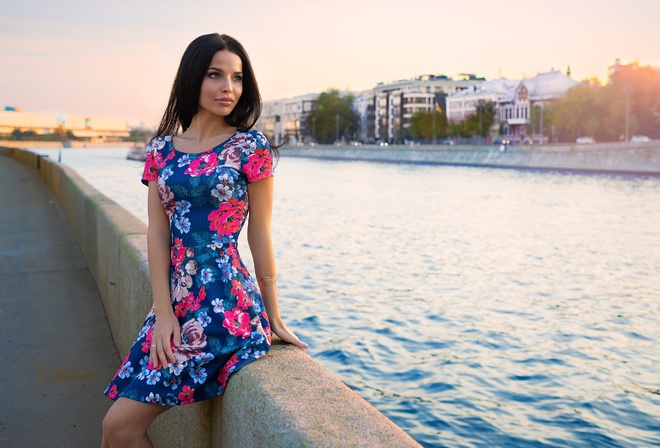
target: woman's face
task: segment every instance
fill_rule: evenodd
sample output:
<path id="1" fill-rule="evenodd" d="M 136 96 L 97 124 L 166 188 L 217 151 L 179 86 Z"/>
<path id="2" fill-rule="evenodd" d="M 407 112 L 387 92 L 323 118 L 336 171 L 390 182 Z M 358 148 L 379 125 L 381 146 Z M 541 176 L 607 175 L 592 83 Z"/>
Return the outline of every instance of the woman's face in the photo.
<path id="1" fill-rule="evenodd" d="M 201 84 L 198 113 L 204 111 L 216 115 L 224 117 L 228 116 L 232 111 L 236 105 L 242 93 L 243 83 L 242 63 L 239 56 L 227 50 L 222 50 L 215 53 Z"/>

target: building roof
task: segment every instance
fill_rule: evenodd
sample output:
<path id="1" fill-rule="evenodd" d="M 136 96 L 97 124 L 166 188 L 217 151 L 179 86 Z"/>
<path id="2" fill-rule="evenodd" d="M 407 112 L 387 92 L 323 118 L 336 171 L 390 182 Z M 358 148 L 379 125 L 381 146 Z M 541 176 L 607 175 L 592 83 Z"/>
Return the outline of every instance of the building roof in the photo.
<path id="1" fill-rule="evenodd" d="M 507 102 L 513 101 L 516 91 L 521 83 L 524 83 L 529 93 L 529 100 L 534 101 L 560 98 L 565 95 L 568 90 L 579 83 L 556 69 L 545 73 L 541 73 L 530 79 L 516 80 L 509 80 L 505 78 L 501 78 L 485 82 L 471 87 L 455 94 L 450 96 L 453 99 L 475 97 L 482 97 L 491 95 L 499 97 L 500 101 Z"/>
<path id="2" fill-rule="evenodd" d="M 579 84 L 579 82 L 572 79 L 568 76 L 557 70 L 553 70 L 548 72 L 539 74 L 528 80 L 523 80 L 529 91 L 529 98 L 533 101 L 537 100 L 556 99 L 564 96 L 569 89 Z"/>
<path id="3" fill-rule="evenodd" d="M 518 80 L 509 80 L 505 78 L 501 78 L 492 80 L 470 87 L 451 96 L 451 98 L 457 98 L 475 96 L 485 96 L 493 94 L 499 96 L 507 96 L 513 92 L 520 81 Z"/>

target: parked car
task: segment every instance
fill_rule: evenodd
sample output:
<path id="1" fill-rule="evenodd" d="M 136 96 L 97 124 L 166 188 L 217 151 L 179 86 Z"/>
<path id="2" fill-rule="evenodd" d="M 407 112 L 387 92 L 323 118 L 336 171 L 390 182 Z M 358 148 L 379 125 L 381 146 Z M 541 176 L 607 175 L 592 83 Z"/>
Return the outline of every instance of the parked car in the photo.
<path id="1" fill-rule="evenodd" d="M 445 145 L 453 145 L 456 143 L 452 140 L 450 139 L 446 139 L 442 141 L 442 144 Z"/>
<path id="2" fill-rule="evenodd" d="M 500 137 L 497 137 L 493 139 L 493 144 L 500 145 L 507 145 L 511 144 L 511 141 L 508 139 L 504 139 Z"/>
<path id="3" fill-rule="evenodd" d="M 532 145 L 534 143 L 533 139 L 529 138 L 524 138 L 521 143 L 524 145 Z"/>
<path id="4" fill-rule="evenodd" d="M 576 143 L 579 144 L 595 144 L 596 142 L 592 137 L 588 137 L 584 136 L 585 137 L 579 137 L 576 139 Z"/>
<path id="5" fill-rule="evenodd" d="M 651 140 L 648 136 L 642 135 L 633 135 L 630 141 L 636 143 L 650 142 Z"/>

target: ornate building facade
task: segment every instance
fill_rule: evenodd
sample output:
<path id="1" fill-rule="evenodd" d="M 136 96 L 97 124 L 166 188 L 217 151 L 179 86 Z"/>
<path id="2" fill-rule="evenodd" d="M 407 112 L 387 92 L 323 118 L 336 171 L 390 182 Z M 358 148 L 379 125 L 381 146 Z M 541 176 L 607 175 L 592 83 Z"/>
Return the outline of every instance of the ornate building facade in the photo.
<path id="1" fill-rule="evenodd" d="M 447 97 L 447 114 L 449 121 L 461 122 L 469 115 L 476 113 L 478 101 L 491 101 L 497 104 L 497 124 L 501 136 L 514 142 L 521 142 L 536 139 L 540 141 L 547 141 L 548 133 L 543 130 L 542 114 L 543 108 L 546 103 L 562 97 L 567 93 L 569 89 L 580 83 L 570 78 L 569 74 L 564 74 L 556 70 L 547 72 L 538 74 L 533 78 L 513 81 L 504 79 L 493 80 L 451 96 Z M 527 131 L 532 121 L 532 108 L 536 105 L 540 106 L 541 119 L 538 130 Z"/>

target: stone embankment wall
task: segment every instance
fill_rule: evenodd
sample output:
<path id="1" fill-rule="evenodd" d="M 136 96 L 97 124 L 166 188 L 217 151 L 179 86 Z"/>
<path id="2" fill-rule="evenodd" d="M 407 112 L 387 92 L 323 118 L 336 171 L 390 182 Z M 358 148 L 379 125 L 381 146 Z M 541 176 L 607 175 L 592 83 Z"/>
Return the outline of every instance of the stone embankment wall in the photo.
<path id="1" fill-rule="evenodd" d="M 391 146 L 387 147 L 371 146 L 345 147 L 326 146 L 304 147 L 284 147 L 280 149 L 283 156 L 344 160 L 359 160 L 398 163 L 410 163 L 505 168 L 595 172 L 645 174 L 660 175 L 660 140 L 647 143 L 621 143 L 563 146 L 506 146 L 503 151 L 498 145 L 470 146 L 414 146 Z"/>
<path id="2" fill-rule="evenodd" d="M 249 364 L 233 375 L 223 396 L 197 404 L 177 407 L 158 418 L 149 431 L 158 448 L 183 447 L 324 447 L 354 446 L 375 447 L 420 447 L 414 440 L 301 350 L 277 341 L 267 356 Z M 88 184 L 72 170 L 46 158 L 24 150 L 0 148 L 35 169 L 57 197 L 66 214 L 100 292 L 114 339 L 120 354 L 127 353 L 152 303 L 146 252 L 146 227 L 144 223 Z"/>

